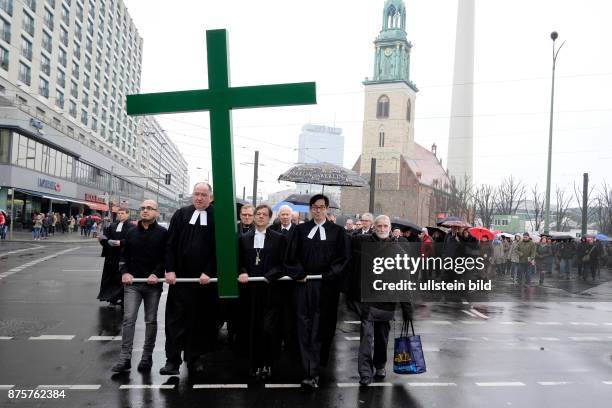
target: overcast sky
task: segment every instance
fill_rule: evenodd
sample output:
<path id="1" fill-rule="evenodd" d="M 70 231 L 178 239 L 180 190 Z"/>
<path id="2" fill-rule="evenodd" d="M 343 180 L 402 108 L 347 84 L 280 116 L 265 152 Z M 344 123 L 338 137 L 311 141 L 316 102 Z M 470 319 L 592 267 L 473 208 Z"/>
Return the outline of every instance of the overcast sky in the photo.
<path id="1" fill-rule="evenodd" d="M 344 164 L 351 168 L 360 153 L 363 115 L 363 78 L 373 76 L 373 41 L 381 29 L 383 0 L 334 0 L 198 1 L 124 0 L 144 42 L 142 93 L 207 88 L 205 30 L 223 28 L 229 31 L 231 82 L 234 86 L 310 81 L 316 81 L 318 105 L 244 110 L 233 112 L 236 191 L 251 190 L 253 151 L 260 150 L 260 176 L 263 195 L 291 186 L 275 179 L 297 159 L 298 134 L 305 123 L 342 127 L 345 138 Z M 607 0 L 586 0 L 579 2 L 564 0 L 476 0 L 476 46 L 474 84 L 474 167 L 476 183 L 496 184 L 511 174 L 529 184 L 545 185 L 552 59 L 551 30 L 559 31 L 558 44 L 566 40 L 557 61 L 553 155 L 553 183 L 571 189 L 573 181 L 582 181 L 582 173 L 590 172 L 592 182 L 599 183 L 611 173 L 612 153 L 612 103 L 607 95 L 612 89 L 612 44 L 608 37 L 612 3 Z M 415 140 L 427 148 L 435 141 L 445 164 L 448 139 L 457 5 L 457 0 L 407 0 L 407 38 L 413 43 L 410 77 L 420 90 L 416 99 Z M 210 138 L 207 113 L 157 116 L 188 161 L 192 183 L 206 177 L 206 172 L 195 167 L 210 169 Z"/>

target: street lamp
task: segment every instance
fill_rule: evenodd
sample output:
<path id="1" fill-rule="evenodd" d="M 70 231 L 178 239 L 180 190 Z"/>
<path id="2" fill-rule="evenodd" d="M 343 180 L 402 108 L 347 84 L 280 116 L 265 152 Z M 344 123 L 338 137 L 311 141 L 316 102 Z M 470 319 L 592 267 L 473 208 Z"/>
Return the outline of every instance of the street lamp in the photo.
<path id="1" fill-rule="evenodd" d="M 550 114 L 549 135 L 548 153 L 547 176 L 544 216 L 544 232 L 549 234 L 550 218 L 550 201 L 551 179 L 552 149 L 553 119 L 554 94 L 555 80 L 555 70 L 557 57 L 560 50 L 565 43 L 565 41 L 557 48 L 555 48 L 555 41 L 558 37 L 558 33 L 554 30 L 550 35 L 553 42 L 553 56 L 552 75 L 551 98 Z"/>

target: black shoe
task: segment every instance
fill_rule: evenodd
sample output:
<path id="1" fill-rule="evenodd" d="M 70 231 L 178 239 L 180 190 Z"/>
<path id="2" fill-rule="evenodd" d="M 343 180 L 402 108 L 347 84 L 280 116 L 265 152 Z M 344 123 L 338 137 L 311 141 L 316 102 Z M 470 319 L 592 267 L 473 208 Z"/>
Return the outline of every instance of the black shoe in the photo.
<path id="1" fill-rule="evenodd" d="M 314 389 L 318 388 L 318 380 L 319 380 L 318 376 L 314 377 L 308 377 L 301 381 L 301 387 L 305 389 Z"/>
<path id="2" fill-rule="evenodd" d="M 167 361 L 164 367 L 162 367 L 159 371 L 161 375 L 178 375 L 179 373 L 179 365 L 169 361 Z"/>
<path id="3" fill-rule="evenodd" d="M 376 369 L 374 377 L 378 379 L 381 379 L 386 377 L 386 369 L 384 368 L 378 368 L 380 369 Z"/>
<path id="4" fill-rule="evenodd" d="M 152 366 L 152 358 L 150 357 L 148 358 L 142 358 L 139 364 L 138 365 L 137 370 L 140 372 L 147 372 L 151 370 Z"/>
<path id="5" fill-rule="evenodd" d="M 111 369 L 114 372 L 118 373 L 123 372 L 130 371 L 131 367 L 131 361 L 129 360 L 121 360 L 115 364 Z"/>
<path id="6" fill-rule="evenodd" d="M 364 387 L 369 385 L 372 381 L 372 378 L 367 376 L 362 376 L 364 377 L 361 377 L 359 382 L 360 386 Z"/>

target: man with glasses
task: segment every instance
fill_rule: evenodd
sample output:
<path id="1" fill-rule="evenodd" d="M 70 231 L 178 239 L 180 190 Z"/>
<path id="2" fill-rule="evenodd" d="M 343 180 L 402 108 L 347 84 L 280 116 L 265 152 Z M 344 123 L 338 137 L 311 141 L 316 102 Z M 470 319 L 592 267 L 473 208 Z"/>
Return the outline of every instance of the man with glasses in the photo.
<path id="1" fill-rule="evenodd" d="M 181 208 L 174 213 L 169 226 L 166 254 L 166 282 L 170 284 L 165 315 L 166 353 L 166 364 L 159 372 L 163 375 L 177 375 L 182 361 L 186 361 L 190 374 L 199 374 L 204 372 L 203 355 L 214 350 L 218 334 L 219 300 L 216 285 L 210 285 L 210 278 L 216 277 L 216 265 L 214 229 L 214 213 L 212 204 L 212 187 L 207 183 L 201 182 L 194 186 L 192 197 L 192 205 Z M 199 278 L 199 284 L 176 284 L 176 278 Z"/>
<path id="2" fill-rule="evenodd" d="M 157 329 L 157 314 L 159 302 L 163 287 L 157 279 L 163 276 L 165 260 L 164 258 L 166 242 L 168 233 L 166 229 L 157 224 L 156 219 L 159 214 L 157 202 L 151 200 L 146 200 L 141 203 L 140 212 L 141 218 L 137 226 L 129 230 L 125 239 L 125 244 L 120 256 L 119 268 L 124 286 L 124 314 L 122 328 L 122 342 L 119 360 L 111 369 L 115 372 L 122 372 L 130 370 L 135 327 L 140 304 L 144 302 L 145 334 L 145 339 L 142 357 L 138 367 L 138 371 L 150 371 L 152 366 L 152 356 L 155 345 Z M 147 283 L 134 283 L 133 278 L 147 278 Z"/>
<path id="3" fill-rule="evenodd" d="M 255 229 L 254 224 L 254 217 L 255 207 L 251 204 L 244 204 L 240 209 L 240 214 L 239 212 L 240 220 L 238 223 L 238 231 L 240 235 L 245 234 Z"/>
<path id="4" fill-rule="evenodd" d="M 374 232 L 372 228 L 373 220 L 373 215 L 370 213 L 363 213 L 360 218 L 361 226 L 360 228 L 355 230 L 354 235 L 360 235 L 371 234 Z"/>
<path id="5" fill-rule="evenodd" d="M 320 366 L 326 366 L 336 326 L 339 293 L 345 270 L 350 258 L 350 240 L 342 227 L 326 219 L 330 199 L 324 195 L 315 194 L 309 202 L 312 219 L 295 227 L 295 231 L 290 244 L 287 259 L 287 274 L 296 281 L 297 332 L 302 364 L 306 375 L 301 384 L 304 388 L 314 389 L 318 387 Z M 322 280 L 307 280 L 308 275 L 322 275 Z"/>

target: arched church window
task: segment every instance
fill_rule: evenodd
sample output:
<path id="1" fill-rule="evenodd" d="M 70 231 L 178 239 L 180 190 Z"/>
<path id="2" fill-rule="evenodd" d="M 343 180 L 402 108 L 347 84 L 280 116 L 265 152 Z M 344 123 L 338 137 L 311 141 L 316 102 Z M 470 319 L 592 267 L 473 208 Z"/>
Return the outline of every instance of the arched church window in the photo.
<path id="1" fill-rule="evenodd" d="M 393 28 L 394 22 L 394 17 L 396 13 L 396 10 L 394 6 L 390 6 L 387 12 L 387 19 L 386 23 L 387 27 L 384 28 Z"/>
<path id="2" fill-rule="evenodd" d="M 385 143 L 385 133 L 384 128 L 381 128 L 379 131 L 379 147 L 384 147 Z"/>
<path id="3" fill-rule="evenodd" d="M 412 110 L 411 101 L 409 98 L 407 104 L 407 109 L 406 118 L 408 122 L 411 122 L 411 116 Z"/>
<path id="4" fill-rule="evenodd" d="M 399 28 L 400 26 L 400 21 L 401 15 L 399 11 L 396 11 L 394 15 L 393 16 L 393 28 Z"/>
<path id="5" fill-rule="evenodd" d="M 377 118 L 388 118 L 389 114 L 389 101 L 390 103 L 388 96 L 384 95 L 383 95 L 378 99 L 377 106 L 377 112 L 376 114 Z"/>

